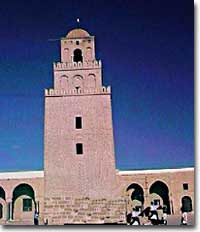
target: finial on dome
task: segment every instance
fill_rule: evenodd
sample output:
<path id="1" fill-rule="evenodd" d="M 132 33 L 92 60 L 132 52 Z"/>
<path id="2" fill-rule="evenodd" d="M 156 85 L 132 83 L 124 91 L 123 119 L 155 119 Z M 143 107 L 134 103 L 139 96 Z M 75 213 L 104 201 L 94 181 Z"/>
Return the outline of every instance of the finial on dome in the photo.
<path id="1" fill-rule="evenodd" d="M 77 23 L 77 28 L 81 27 L 80 26 L 80 19 L 78 18 L 76 19 Z"/>

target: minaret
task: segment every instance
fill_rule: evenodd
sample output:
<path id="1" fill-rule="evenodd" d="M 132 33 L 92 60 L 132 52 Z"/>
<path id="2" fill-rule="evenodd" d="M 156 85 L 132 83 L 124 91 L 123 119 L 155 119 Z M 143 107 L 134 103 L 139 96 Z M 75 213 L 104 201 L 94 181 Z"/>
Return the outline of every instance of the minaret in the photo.
<path id="1" fill-rule="evenodd" d="M 70 31 L 67 36 L 61 39 L 61 61 L 54 63 L 53 67 L 54 81 L 54 88 L 45 90 L 45 122 L 44 145 L 45 152 L 44 157 L 45 185 L 45 197 L 64 196 L 79 197 L 84 196 L 92 198 L 108 197 L 112 197 L 116 185 L 116 176 L 114 152 L 111 100 L 111 88 L 102 86 L 102 65 L 100 60 L 96 60 L 95 53 L 95 39 L 85 30 L 78 28 Z"/>

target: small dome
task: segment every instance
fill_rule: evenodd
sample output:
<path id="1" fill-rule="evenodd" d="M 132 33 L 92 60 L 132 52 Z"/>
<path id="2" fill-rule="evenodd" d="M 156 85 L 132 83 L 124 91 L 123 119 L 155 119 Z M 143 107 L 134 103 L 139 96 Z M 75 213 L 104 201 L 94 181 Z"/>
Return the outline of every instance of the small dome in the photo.
<path id="1" fill-rule="evenodd" d="M 88 37 L 91 35 L 86 31 L 82 29 L 78 28 L 76 29 L 74 29 L 69 32 L 66 36 L 66 38 L 81 38 Z"/>

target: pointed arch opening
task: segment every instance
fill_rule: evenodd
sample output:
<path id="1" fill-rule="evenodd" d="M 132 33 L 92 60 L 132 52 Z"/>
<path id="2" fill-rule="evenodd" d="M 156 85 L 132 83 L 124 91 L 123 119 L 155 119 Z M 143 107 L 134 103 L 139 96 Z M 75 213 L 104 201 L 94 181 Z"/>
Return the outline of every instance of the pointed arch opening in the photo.
<path id="1" fill-rule="evenodd" d="M 161 206 L 165 206 L 167 209 L 167 213 L 170 214 L 171 214 L 170 204 L 169 195 L 169 191 L 168 187 L 164 182 L 160 181 L 157 181 L 153 183 L 150 188 L 149 192 L 152 196 L 152 200 L 154 204 L 164 204 Z M 159 196 L 160 198 L 160 199 L 158 198 Z M 162 200 L 162 202 L 159 201 Z"/>
<path id="2" fill-rule="evenodd" d="M 131 201 L 130 203 L 129 201 L 129 205 L 128 207 L 132 208 L 130 209 L 134 208 L 138 211 L 139 211 L 143 210 L 144 200 L 144 193 L 143 189 L 140 185 L 136 183 L 131 183 L 133 184 L 130 184 L 126 190 L 128 192 L 129 198 Z"/>

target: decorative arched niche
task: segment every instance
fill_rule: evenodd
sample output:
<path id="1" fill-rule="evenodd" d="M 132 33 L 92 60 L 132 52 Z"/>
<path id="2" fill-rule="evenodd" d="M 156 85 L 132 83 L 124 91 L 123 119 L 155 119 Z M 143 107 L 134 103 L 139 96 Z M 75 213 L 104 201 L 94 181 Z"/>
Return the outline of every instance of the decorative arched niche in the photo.
<path id="1" fill-rule="evenodd" d="M 88 60 L 92 60 L 92 48 L 91 47 L 87 47 L 86 50 L 86 59 Z"/>
<path id="2" fill-rule="evenodd" d="M 58 78 L 59 84 L 58 83 L 59 89 L 68 89 L 69 87 L 69 80 L 68 76 L 64 75 L 63 75 Z"/>
<path id="3" fill-rule="evenodd" d="M 87 88 L 95 88 L 96 86 L 96 78 L 95 74 L 89 74 L 87 78 Z"/>
<path id="4" fill-rule="evenodd" d="M 83 77 L 80 75 L 75 75 L 73 78 L 73 84 L 74 88 L 78 90 L 79 89 L 83 88 Z"/>

